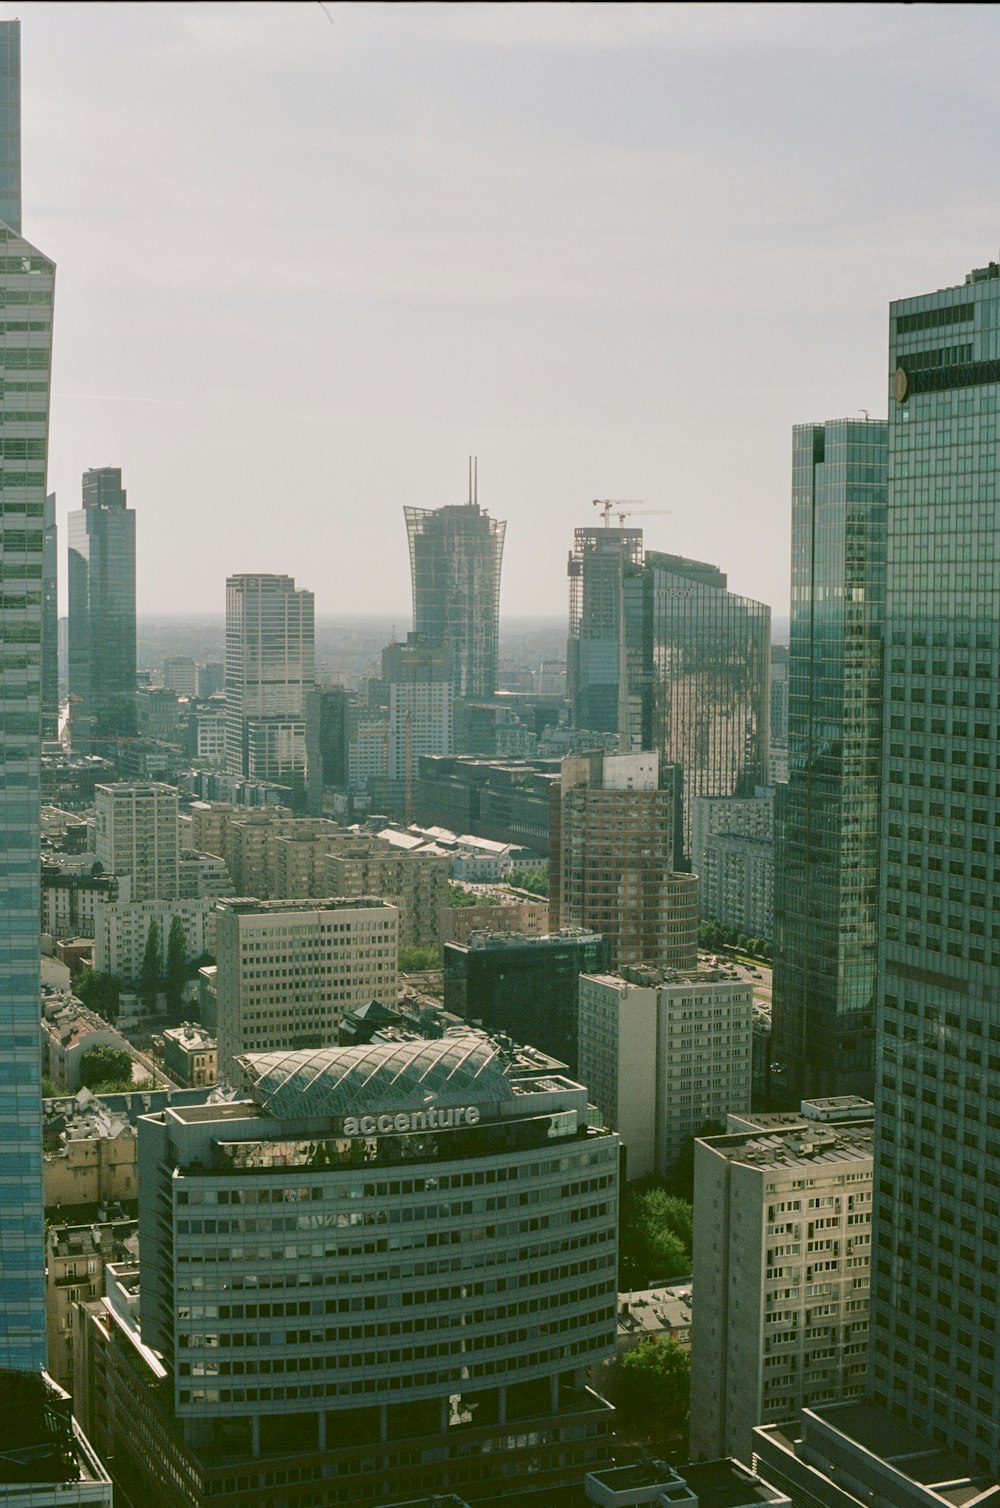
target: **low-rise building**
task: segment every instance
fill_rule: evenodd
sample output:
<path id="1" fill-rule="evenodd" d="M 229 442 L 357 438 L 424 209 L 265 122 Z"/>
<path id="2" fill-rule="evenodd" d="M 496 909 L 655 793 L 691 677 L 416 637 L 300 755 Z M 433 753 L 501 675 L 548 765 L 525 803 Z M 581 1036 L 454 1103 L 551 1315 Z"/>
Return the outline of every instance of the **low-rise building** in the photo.
<path id="1" fill-rule="evenodd" d="M 72 1101 L 46 1100 L 45 1107 L 43 1170 L 43 1193 L 45 1208 L 51 1211 L 60 1207 L 101 1206 L 134 1202 L 137 1196 L 136 1151 L 135 1132 L 126 1114 L 110 1108 L 105 1101 L 83 1090 Z"/>
<path id="2" fill-rule="evenodd" d="M 857 1122 L 823 1122 L 811 1113 L 796 1124 L 706 1138 L 696 1142 L 693 1245 L 695 1304 L 692 1345 L 691 1453 L 699 1459 L 752 1451 L 754 1426 L 788 1420 L 805 1406 L 863 1395 L 867 1373 L 874 1128 L 871 1116 Z"/>
<path id="3" fill-rule="evenodd" d="M 473 932 L 510 933 L 531 937 L 543 936 L 549 932 L 549 909 L 547 901 L 534 901 L 518 900 L 511 896 L 508 901 L 472 906 L 442 906 L 438 913 L 438 941 L 442 947 L 449 943 L 467 944 Z"/>
<path id="4" fill-rule="evenodd" d="M 215 954 L 215 916 L 213 899 L 178 898 L 169 900 L 125 901 L 99 901 L 96 910 L 94 949 L 95 968 L 100 972 L 116 975 L 127 981 L 139 980 L 150 927 L 153 923 L 159 931 L 161 959 L 166 960 L 171 924 L 175 916 L 179 918 L 184 932 L 187 962 L 191 962 L 205 954 Z"/>
<path id="5" fill-rule="evenodd" d="M 177 1027 L 163 1030 L 163 1066 L 168 1075 L 184 1087 L 214 1086 L 217 1081 L 217 1044 L 214 1038 L 199 1025 L 186 1022 Z"/>
<path id="6" fill-rule="evenodd" d="M 213 899 L 235 893 L 233 883 L 224 859 L 214 854 L 202 852 L 191 848 L 181 848 L 179 856 L 178 870 L 179 878 L 178 896 L 185 898 Z"/>
<path id="7" fill-rule="evenodd" d="M 794 1506 L 820 1504 L 825 1508 L 957 1508 L 994 1508 L 1000 1501 L 1000 1482 L 992 1472 L 977 1466 L 933 1436 L 871 1399 L 805 1407 L 797 1420 L 754 1428 L 754 1461 L 769 1478 L 789 1493 Z"/>
<path id="8" fill-rule="evenodd" d="M 60 992 L 44 1000 L 41 1025 L 42 1070 L 50 1079 L 57 1092 L 75 1093 L 80 1087 L 81 1062 L 85 1054 L 93 1048 L 110 1047 L 132 1053 L 130 1045 L 108 1022 L 85 1006 L 69 992 Z"/>
<path id="9" fill-rule="evenodd" d="M 46 1300 L 48 1339 L 48 1371 L 55 1381 L 72 1394 L 74 1385 L 73 1304 L 100 1298 L 104 1291 L 104 1272 L 108 1263 L 137 1259 L 137 1223 L 134 1219 L 81 1225 L 49 1224 L 46 1233 Z"/>
<path id="10" fill-rule="evenodd" d="M 360 838 L 338 852 L 330 854 L 326 861 L 327 893 L 335 896 L 368 895 L 379 896 L 397 906 L 399 913 L 399 946 L 435 947 L 438 939 L 438 914 L 447 904 L 451 860 L 447 854 L 419 849 L 412 851 L 398 849 L 376 839 Z"/>
<path id="11" fill-rule="evenodd" d="M 689 1354 L 691 1349 L 692 1306 L 693 1286 L 690 1279 L 655 1288 L 625 1292 L 619 1294 L 617 1351 L 619 1355 L 647 1340 L 657 1341 L 664 1338 L 672 1340 Z"/>
<path id="12" fill-rule="evenodd" d="M 709 1122 L 724 1124 L 728 1111 L 749 1111 L 751 1103 L 753 1002 L 751 986 L 708 967 L 679 972 L 635 966 L 615 975 L 582 975 L 579 986 L 579 1074 L 608 1125 L 619 1131 L 627 1151 L 629 1178 L 670 1173 L 689 1140 Z"/>
<path id="13" fill-rule="evenodd" d="M 601 936 L 585 928 L 568 928 L 539 937 L 522 937 L 504 933 L 471 935 L 467 944 L 448 944 L 443 951 L 444 1008 L 495 1033 L 506 1033 L 517 1041 L 530 1041 L 562 1061 L 575 1073 L 578 1060 L 578 987 L 581 974 L 603 973 L 610 965 L 610 946 Z"/>
<path id="14" fill-rule="evenodd" d="M 93 872 L 96 866 L 67 860 L 55 862 L 43 860 L 41 875 L 41 930 L 55 938 L 84 937 L 93 938 L 95 934 L 96 904 L 100 900 L 117 900 L 119 893 L 119 883 L 116 876 Z"/>
<path id="15" fill-rule="evenodd" d="M 235 1057 L 245 1052 L 320 1046 L 335 1042 L 341 1017 L 371 999 L 395 1001 L 398 981 L 398 909 L 377 897 L 261 901 L 252 897 L 221 899 L 217 904 L 217 1004 L 220 1078 L 236 1083 Z"/>

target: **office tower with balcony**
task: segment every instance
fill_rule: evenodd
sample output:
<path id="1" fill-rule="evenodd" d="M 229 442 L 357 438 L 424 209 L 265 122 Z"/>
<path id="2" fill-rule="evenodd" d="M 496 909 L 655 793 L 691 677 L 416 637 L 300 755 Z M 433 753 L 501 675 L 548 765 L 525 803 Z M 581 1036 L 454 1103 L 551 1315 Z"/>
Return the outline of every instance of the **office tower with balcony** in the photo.
<path id="1" fill-rule="evenodd" d="M 120 468 L 104 467 L 85 471 L 82 483 L 82 507 L 68 516 L 68 653 L 69 691 L 74 703 L 72 723 L 74 746 L 84 750 L 136 736 L 136 527 L 134 510 L 128 508 Z"/>
<path id="2" fill-rule="evenodd" d="M 778 788 L 777 809 L 772 1094 L 795 1105 L 804 1097 L 873 1093 L 882 721 L 882 638 L 885 587 L 887 423 L 859 418 L 795 427 L 793 443 L 792 558 L 788 720 L 789 783 Z"/>
<path id="3" fill-rule="evenodd" d="M 295 587 L 294 579 L 284 574 L 239 574 L 227 578 L 226 601 L 225 693 L 226 697 L 226 767 L 229 774 L 291 786 L 304 779 L 306 767 L 306 698 L 315 681 L 314 593 Z"/>
<path id="4" fill-rule="evenodd" d="M 494 520 L 472 500 L 471 488 L 469 503 L 432 510 L 412 507 L 404 508 L 409 548 L 413 603 L 413 629 L 435 648 L 447 644 L 453 656 L 453 686 L 455 696 L 468 700 L 492 699 L 497 689 L 500 581 L 506 522 Z"/>
<path id="5" fill-rule="evenodd" d="M 876 1202 L 871 1385 L 874 1398 L 980 1469 L 1000 1474 L 1000 1368 L 997 1363 L 1000 1280 L 1000 995 L 996 986 L 1000 964 L 1000 703 L 1000 518 L 997 491 L 1000 390 L 1000 264 L 970 272 L 962 284 L 892 303 L 890 309 L 888 473 L 882 841 L 878 989 Z"/>
<path id="6" fill-rule="evenodd" d="M 612 969 L 637 962 L 676 968 L 692 968 L 697 962 L 698 884 L 695 875 L 677 872 L 681 840 L 680 771 L 662 764 L 656 754 L 603 755 L 598 753 L 563 759 L 560 780 L 550 790 L 550 927 L 554 933 L 565 927 L 585 927 L 607 938 Z"/>
<path id="7" fill-rule="evenodd" d="M 20 22 L 0 21 L 0 290 L 7 313 L 0 339 L 4 376 L 0 401 L 4 435 L 0 449 L 0 548 L 4 588 L 0 600 L 0 1062 L 0 1117 L 5 1135 L 0 1170 L 0 1368 L 37 1372 L 45 1364 L 46 1344 L 39 1035 L 40 765 L 47 453 L 55 264 L 21 236 L 20 194 Z"/>
<path id="8" fill-rule="evenodd" d="M 690 853 L 690 804 L 696 796 L 750 795 L 768 780 L 770 607 L 727 590 L 727 576 L 715 566 L 669 554 L 647 552 L 644 573 L 645 684 L 642 747 L 658 751 L 662 761 L 683 767 L 685 854 Z"/>
<path id="9" fill-rule="evenodd" d="M 174 899 L 179 895 L 179 848 L 178 793 L 175 787 L 157 782 L 118 782 L 96 786 L 94 795 L 96 816 L 95 845 L 97 858 L 104 872 L 119 877 L 121 900 L 131 902 Z"/>
<path id="10" fill-rule="evenodd" d="M 574 546 L 567 567 L 570 584 L 569 627 L 567 650 L 567 688 L 574 726 L 596 732 L 619 734 L 623 753 L 642 748 L 643 584 L 643 530 L 599 526 L 574 530 Z"/>

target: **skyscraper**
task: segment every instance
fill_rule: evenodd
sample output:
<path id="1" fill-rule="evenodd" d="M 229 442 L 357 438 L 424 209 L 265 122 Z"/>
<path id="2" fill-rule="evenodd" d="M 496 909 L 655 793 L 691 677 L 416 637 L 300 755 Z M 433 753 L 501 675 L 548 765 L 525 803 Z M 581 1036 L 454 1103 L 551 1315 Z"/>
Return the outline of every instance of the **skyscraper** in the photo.
<path id="1" fill-rule="evenodd" d="M 755 787 L 766 783 L 768 760 L 770 607 L 728 591 L 726 575 L 713 565 L 657 552 L 646 553 L 644 587 L 645 654 L 648 680 L 644 693 L 643 747 L 657 750 L 663 761 L 684 767 L 685 851 L 690 851 L 690 803 L 694 796 L 752 795 Z"/>
<path id="2" fill-rule="evenodd" d="M 134 511 L 128 508 L 120 468 L 104 467 L 85 471 L 82 484 L 83 507 L 68 514 L 69 692 L 76 701 L 73 713 L 74 742 L 84 748 L 95 742 L 132 738 L 136 733 L 136 543 Z"/>
<path id="3" fill-rule="evenodd" d="M 772 1057 L 782 1071 L 771 1087 L 796 1104 L 804 1097 L 873 1093 L 882 710 L 882 623 L 885 583 L 886 481 L 886 422 L 848 419 L 795 428 L 793 446 L 792 562 L 788 716 L 789 780 L 777 792 L 774 990 Z"/>
<path id="4" fill-rule="evenodd" d="M 306 765 L 305 729 L 306 696 L 315 681 L 314 598 L 310 590 L 296 590 L 294 579 L 286 575 L 240 574 L 227 578 L 225 671 L 226 715 L 226 766 L 229 773 L 259 780 L 288 784 L 304 776 Z"/>
<path id="5" fill-rule="evenodd" d="M 567 689 L 575 726 L 597 732 L 618 732 L 622 738 L 621 748 L 625 753 L 641 747 L 641 676 L 643 645 L 642 623 L 643 587 L 642 582 L 643 530 L 599 526 L 574 530 L 574 549 L 567 562 L 570 585 L 569 630 L 567 650 Z"/>
<path id="6" fill-rule="evenodd" d="M 56 520 L 56 497 L 54 493 L 46 496 L 45 504 L 43 538 L 42 604 L 42 671 L 41 676 L 42 738 L 55 739 L 58 733 L 59 699 L 58 614 L 58 534 Z"/>
<path id="7" fill-rule="evenodd" d="M 474 500 L 471 486 L 469 503 L 436 509 L 404 508 L 409 546 L 413 602 L 413 629 L 435 647 L 448 643 L 454 656 L 454 695 L 471 700 L 492 698 L 497 686 L 500 578 L 506 522 L 494 520 Z"/>
<path id="8" fill-rule="evenodd" d="M 871 1383 L 874 1399 L 918 1425 L 923 1438 L 952 1446 L 978 1467 L 1000 1473 L 1000 1368 L 997 1364 L 1000 1267 L 1000 995 L 997 985 L 1000 956 L 1000 706 L 1000 522 L 997 493 L 1000 374 L 1000 264 L 972 271 L 961 285 L 896 302 L 890 309 L 885 685 L 878 1021 L 878 1082 Z"/>
<path id="9" fill-rule="evenodd" d="M 0 1367 L 38 1371 L 46 1355 L 39 1034 L 39 813 L 43 560 L 54 264 L 20 235 L 20 22 L 0 21 L 0 241 L 0 284 L 7 315 L 0 338 L 4 375 L 0 398 L 4 437 L 0 449 L 0 538 L 3 590 L 0 596 L 0 1064 L 0 1117 L 4 1138 L 0 1167 Z"/>

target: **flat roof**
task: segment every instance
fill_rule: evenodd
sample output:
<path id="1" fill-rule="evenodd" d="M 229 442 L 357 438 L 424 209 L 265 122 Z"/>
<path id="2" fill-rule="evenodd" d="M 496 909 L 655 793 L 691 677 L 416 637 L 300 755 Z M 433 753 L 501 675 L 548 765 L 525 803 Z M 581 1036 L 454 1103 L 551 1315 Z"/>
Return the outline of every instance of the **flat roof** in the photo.
<path id="1" fill-rule="evenodd" d="M 806 1123 L 784 1130 L 758 1130 L 698 1139 L 729 1162 L 753 1167 L 812 1167 L 874 1158 L 874 1126 L 870 1120 L 861 1123 Z"/>

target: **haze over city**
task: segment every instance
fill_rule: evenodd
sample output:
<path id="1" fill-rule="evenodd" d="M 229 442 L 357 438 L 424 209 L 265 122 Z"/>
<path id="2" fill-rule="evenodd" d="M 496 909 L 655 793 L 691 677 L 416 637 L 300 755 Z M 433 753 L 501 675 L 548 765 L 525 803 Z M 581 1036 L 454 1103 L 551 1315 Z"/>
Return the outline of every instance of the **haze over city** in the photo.
<path id="1" fill-rule="evenodd" d="M 594 520 L 593 497 L 642 499 L 647 545 L 718 563 L 734 588 L 787 612 L 789 433 L 794 422 L 885 410 L 885 309 L 890 298 L 942 284 L 995 249 L 994 52 L 999 20 L 993 7 L 220 4 L 27 4 L 4 11 L 23 17 L 25 222 L 60 265 L 49 481 L 65 518 L 87 466 L 119 465 L 139 520 L 139 613 L 222 611 L 223 578 L 232 570 L 286 570 L 315 591 L 319 612 L 405 612 L 410 593 L 402 505 L 436 507 L 467 498 L 466 455 L 479 454 L 479 503 L 507 523 L 502 613 L 562 613 L 571 530 Z"/>

